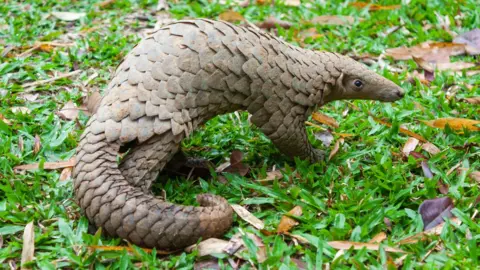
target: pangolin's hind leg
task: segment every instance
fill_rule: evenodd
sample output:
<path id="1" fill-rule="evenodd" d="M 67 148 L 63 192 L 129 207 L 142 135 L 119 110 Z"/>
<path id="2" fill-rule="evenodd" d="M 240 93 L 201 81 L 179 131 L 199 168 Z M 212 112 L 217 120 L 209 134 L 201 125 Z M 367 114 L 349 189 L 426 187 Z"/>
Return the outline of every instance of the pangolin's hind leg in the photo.
<path id="1" fill-rule="evenodd" d="M 172 158 L 179 149 L 180 142 L 184 135 L 185 134 L 179 134 L 175 137 L 172 133 L 168 134 L 157 135 L 144 142 L 137 144 L 130 148 L 128 153 L 122 161 L 119 167 L 122 174 L 131 185 L 139 187 L 145 192 L 150 193 L 150 189 L 152 184 L 156 179 L 159 173 Z"/>

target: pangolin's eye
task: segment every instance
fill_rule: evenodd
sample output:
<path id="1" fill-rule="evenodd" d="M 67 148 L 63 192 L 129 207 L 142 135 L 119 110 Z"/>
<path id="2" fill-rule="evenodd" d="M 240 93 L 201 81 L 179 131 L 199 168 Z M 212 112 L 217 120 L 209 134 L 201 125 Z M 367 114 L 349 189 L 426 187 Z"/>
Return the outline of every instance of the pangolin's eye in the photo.
<path id="1" fill-rule="evenodd" d="M 363 86 L 363 82 L 361 80 L 357 79 L 354 81 L 354 85 L 358 88 L 362 88 Z"/>

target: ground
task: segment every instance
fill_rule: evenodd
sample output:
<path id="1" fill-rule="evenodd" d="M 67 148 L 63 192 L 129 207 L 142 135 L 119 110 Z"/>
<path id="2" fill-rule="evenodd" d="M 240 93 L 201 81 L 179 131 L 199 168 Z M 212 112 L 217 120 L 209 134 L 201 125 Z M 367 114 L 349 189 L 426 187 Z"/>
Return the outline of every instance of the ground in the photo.
<path id="1" fill-rule="evenodd" d="M 432 127 L 422 122 L 451 117 L 480 120 L 479 107 L 474 101 L 480 94 L 478 73 L 439 71 L 424 73 L 421 62 L 412 60 L 398 61 L 385 55 L 386 49 L 419 44 L 426 41 L 452 42 L 452 33 L 461 34 L 480 25 L 477 0 L 451 1 L 378 1 L 381 6 L 359 7 L 358 3 L 338 1 L 303 1 L 299 6 L 293 1 L 255 1 L 244 7 L 211 1 L 169 1 L 169 12 L 157 11 L 157 1 L 51 1 L 29 0 L 25 1 L 4 1 L 0 7 L 0 98 L 0 269 L 19 268 L 23 257 L 32 268 L 90 268 L 126 269 L 131 267 L 188 269 L 205 263 L 197 251 L 160 255 L 155 251 L 95 248 L 98 246 L 126 247 L 122 240 L 87 233 L 88 223 L 73 199 L 72 181 L 68 176 L 70 169 L 49 169 L 45 162 L 67 161 L 74 156 L 78 139 L 88 118 L 88 109 L 82 106 L 87 93 L 103 89 L 119 62 L 143 35 L 154 27 L 158 17 L 176 19 L 191 17 L 216 18 L 230 9 L 240 13 L 247 21 L 257 25 L 273 16 L 290 24 L 291 28 L 274 27 L 273 32 L 291 43 L 315 50 L 325 50 L 347 54 L 368 64 L 376 71 L 397 83 L 407 92 L 405 98 L 394 103 L 382 103 L 374 101 L 338 101 L 324 106 L 320 111 L 339 122 L 337 128 L 311 120 L 308 129 L 311 142 L 333 155 L 330 160 L 316 164 L 290 160 L 278 153 L 269 140 L 250 124 L 246 112 L 217 117 L 182 144 L 187 155 L 208 158 L 219 166 L 235 149 L 244 153 L 243 163 L 251 169 L 245 177 L 235 174 L 216 175 L 199 179 L 171 178 L 157 183 L 154 189 L 175 203 L 194 204 L 196 194 L 207 192 L 222 195 L 232 204 L 240 204 L 266 224 L 260 231 L 236 215 L 232 229 L 225 236 L 226 241 L 239 232 L 255 234 L 263 244 L 266 260 L 257 256 L 254 242 L 244 237 L 247 248 L 242 259 L 221 254 L 206 258 L 214 267 L 229 268 L 236 264 L 245 269 L 254 265 L 262 269 L 318 268 L 355 269 L 396 269 L 475 269 L 479 263 L 480 229 L 477 216 L 479 185 L 475 180 L 480 169 L 480 133 L 474 127 L 461 129 Z M 424 225 L 418 208 L 425 200 L 448 197 L 456 222 L 448 222 L 438 233 L 405 245 L 401 240 L 423 231 Z M 276 233 L 281 217 L 295 206 L 302 207 L 302 215 L 295 218 L 299 224 L 287 230 L 298 237 Z M 340 255 L 330 241 L 344 241 L 366 243 L 379 234 L 383 243 L 373 248 L 347 249 Z M 355 20 L 338 25 L 312 24 L 313 18 L 320 15 L 349 15 Z M 476 56 L 452 56 L 452 62 L 478 63 Z M 280 179 L 261 182 L 273 169 L 282 171 Z M 35 163 L 46 169 L 14 170 L 15 166 Z M 426 147 L 427 141 L 440 149 L 439 154 Z M 387 251 L 387 247 L 396 247 L 407 253 Z M 323 146 L 322 141 L 333 136 L 331 145 Z M 75 12 L 67 15 L 52 13 L 57 11 Z M 27 252 L 34 242 L 33 257 Z M 407 134 L 400 128 L 406 128 L 416 134 Z"/>

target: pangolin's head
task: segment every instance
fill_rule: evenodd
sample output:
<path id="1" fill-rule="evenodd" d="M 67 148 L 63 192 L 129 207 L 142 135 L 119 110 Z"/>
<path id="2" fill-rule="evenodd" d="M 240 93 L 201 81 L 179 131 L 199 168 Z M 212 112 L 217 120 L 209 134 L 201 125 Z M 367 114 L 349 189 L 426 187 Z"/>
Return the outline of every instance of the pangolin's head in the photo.
<path id="1" fill-rule="evenodd" d="M 333 90 L 331 93 L 333 95 L 329 99 L 333 100 L 346 99 L 361 99 L 376 100 L 390 102 L 401 99 L 405 94 L 404 90 L 393 82 L 369 69 L 366 65 L 360 63 L 348 57 L 343 56 L 339 58 L 342 60 L 342 64 L 336 68 L 342 73 L 337 80 Z"/>

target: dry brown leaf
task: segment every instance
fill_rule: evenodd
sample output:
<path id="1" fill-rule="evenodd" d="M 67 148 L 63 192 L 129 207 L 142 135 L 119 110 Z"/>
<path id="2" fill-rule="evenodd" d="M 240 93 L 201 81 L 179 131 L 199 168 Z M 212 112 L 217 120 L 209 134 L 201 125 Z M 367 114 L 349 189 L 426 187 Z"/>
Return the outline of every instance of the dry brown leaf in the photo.
<path id="1" fill-rule="evenodd" d="M 20 152 L 22 152 L 23 154 L 24 148 L 24 141 L 22 136 L 19 136 L 18 141 L 18 145 Z"/>
<path id="2" fill-rule="evenodd" d="M 226 248 L 229 243 L 228 241 L 220 239 L 214 238 L 210 238 L 197 244 L 192 245 L 186 248 L 185 249 L 186 252 L 191 252 L 196 249 L 198 250 L 198 256 L 201 256 L 200 257 L 209 255 L 214 254 L 219 254 L 224 253 L 224 249 Z"/>
<path id="3" fill-rule="evenodd" d="M 440 118 L 438 119 L 428 121 L 422 120 L 420 121 L 427 125 L 429 125 L 428 126 L 437 128 L 444 129 L 446 125 L 449 125 L 451 129 L 458 131 L 464 130 L 462 129 L 465 128 L 472 131 L 480 131 L 480 127 L 476 126 L 480 124 L 480 121 L 462 118 Z"/>
<path id="4" fill-rule="evenodd" d="M 445 222 L 438 225 L 437 226 L 426 231 L 423 231 L 413 235 L 405 238 L 399 241 L 398 242 L 399 245 L 409 244 L 413 244 L 426 239 L 429 235 L 440 235 L 446 223 Z M 454 217 L 454 218 L 450 219 L 450 223 L 459 225 L 462 223 L 461 222 L 458 218 Z"/>
<path id="5" fill-rule="evenodd" d="M 41 147 L 41 140 L 37 133 L 34 138 L 34 146 L 33 153 L 36 154 L 40 151 Z"/>
<path id="6" fill-rule="evenodd" d="M 52 12 L 51 14 L 55 17 L 61 20 L 66 21 L 75 21 L 81 18 L 86 16 L 86 13 L 82 12 Z"/>
<path id="7" fill-rule="evenodd" d="M 245 208 L 241 206 L 236 204 L 232 204 L 231 206 L 233 209 L 242 219 L 250 224 L 256 228 L 260 230 L 264 229 L 264 225 L 263 221 L 262 221 L 256 217 L 246 209 Z"/>
<path id="8" fill-rule="evenodd" d="M 71 158 L 71 159 L 67 161 L 53 162 L 45 162 L 44 165 L 44 169 L 54 170 L 55 169 L 60 169 L 68 167 L 73 167 L 75 164 L 75 158 Z M 27 170 L 38 169 L 39 167 L 39 163 L 32 163 L 34 164 L 29 164 L 19 165 L 14 167 L 14 170 Z"/>
<path id="9" fill-rule="evenodd" d="M 333 132 L 333 134 L 338 136 L 342 138 L 347 138 L 357 136 L 357 134 L 343 133 L 341 133 Z"/>
<path id="10" fill-rule="evenodd" d="M 463 44 L 465 44 L 467 53 L 471 55 L 475 55 L 480 54 L 480 29 L 478 28 L 477 28 L 470 31 L 463 33 L 459 35 L 454 38 L 453 42 Z"/>
<path id="11" fill-rule="evenodd" d="M 469 63 L 460 61 L 451 63 L 452 62 L 446 62 L 426 61 L 424 58 L 412 56 L 413 60 L 423 69 L 427 71 L 432 73 L 436 70 L 440 71 L 449 70 L 454 71 L 458 71 L 470 68 L 475 67 L 475 63 Z"/>
<path id="12" fill-rule="evenodd" d="M 285 5 L 290 6 L 297 6 L 301 5 L 301 1 L 299 0 L 285 0 L 284 3 Z"/>
<path id="13" fill-rule="evenodd" d="M 316 28 L 314 27 L 303 30 L 301 31 L 293 38 L 297 41 L 303 46 L 304 45 L 303 42 L 306 38 L 309 38 L 316 39 L 323 36 L 323 34 L 318 33 Z"/>
<path id="14" fill-rule="evenodd" d="M 400 5 L 391 5 L 385 6 L 363 2 L 356 2 L 349 4 L 352 6 L 361 9 L 366 8 L 364 7 L 369 6 L 369 10 L 371 11 L 386 10 L 391 10 L 398 9 L 402 6 Z"/>
<path id="15" fill-rule="evenodd" d="M 437 198 L 426 200 L 421 204 L 418 211 L 422 218 L 424 225 L 424 230 L 428 230 L 435 227 L 444 222 L 444 219 L 453 217 L 453 214 L 451 212 L 454 206 L 452 199 L 448 197 L 444 197 L 440 198 Z"/>
<path id="16" fill-rule="evenodd" d="M 323 131 L 314 133 L 315 139 L 321 141 L 324 147 L 329 147 L 331 143 L 334 139 L 333 135 L 327 130 L 325 131 Z"/>
<path id="17" fill-rule="evenodd" d="M 386 239 L 387 239 L 387 237 L 386 233 L 382 232 L 381 232 L 377 234 L 367 243 L 376 244 L 380 243 Z"/>
<path id="18" fill-rule="evenodd" d="M 354 23 L 355 19 L 355 18 L 351 16 L 333 15 L 323 15 L 315 17 L 310 21 L 315 24 L 328 25 L 349 25 Z"/>
<path id="19" fill-rule="evenodd" d="M 270 29 L 274 29 L 278 26 L 286 29 L 290 28 L 292 25 L 290 22 L 278 19 L 272 16 L 271 16 L 261 23 L 260 23 L 256 25 L 260 28 L 269 30 Z"/>
<path id="20" fill-rule="evenodd" d="M 475 171 L 471 173 L 470 174 L 469 176 L 479 184 L 480 184 L 480 171 Z"/>
<path id="21" fill-rule="evenodd" d="M 476 96 L 476 97 L 465 98 L 461 99 L 461 101 L 472 104 L 480 104 L 480 96 Z"/>
<path id="22" fill-rule="evenodd" d="M 402 150 L 402 152 L 405 156 L 409 157 L 407 156 L 411 153 L 410 152 L 414 151 L 417 146 L 419 142 L 419 140 L 415 138 L 411 137 L 409 137 Z"/>
<path id="23" fill-rule="evenodd" d="M 65 120 L 74 120 L 78 117 L 79 111 L 79 109 L 73 101 L 68 101 L 61 110 L 57 112 L 57 115 L 61 118 Z"/>
<path id="24" fill-rule="evenodd" d="M 431 154 L 431 155 L 435 155 L 441 152 L 439 148 L 434 145 L 434 144 L 427 142 L 422 144 L 422 149 Z"/>
<path id="25" fill-rule="evenodd" d="M 274 181 L 276 179 L 280 179 L 284 176 L 283 175 L 281 171 L 269 171 L 271 172 L 267 172 L 267 176 L 265 178 L 256 180 L 258 182 L 267 182 Z"/>
<path id="26" fill-rule="evenodd" d="M 244 21 L 245 19 L 241 14 L 235 11 L 229 10 L 224 12 L 219 15 L 219 19 L 222 20 L 229 22 L 237 22 Z"/>
<path id="27" fill-rule="evenodd" d="M 406 60 L 413 59 L 413 56 L 424 59 L 426 61 L 449 62 L 449 57 L 452 56 L 461 55 L 465 53 L 465 45 L 461 44 L 444 42 L 435 42 L 427 41 L 412 47 L 403 47 L 391 48 L 386 50 L 386 56 L 390 56 L 395 60 Z"/>
<path id="28" fill-rule="evenodd" d="M 420 135 L 408 130 L 404 128 L 400 127 L 399 130 L 402 133 L 409 136 L 417 139 L 422 142 L 428 142 L 425 138 Z M 392 127 L 391 123 L 389 123 L 376 117 L 371 114 L 369 115 L 377 122 L 388 127 Z"/>
<path id="29" fill-rule="evenodd" d="M 353 249 L 357 250 L 365 248 L 369 250 L 379 250 L 380 246 L 379 244 L 367 243 L 356 242 L 344 241 L 331 241 L 327 243 L 333 248 L 336 249 L 347 250 L 353 247 Z M 384 250 L 388 252 L 393 252 L 406 253 L 406 252 L 398 248 L 383 246 Z"/>
<path id="30" fill-rule="evenodd" d="M 318 112 L 314 112 L 312 115 L 312 118 L 318 122 L 325 124 L 333 128 L 338 128 L 339 126 L 338 122 L 333 118 Z"/>
<path id="31" fill-rule="evenodd" d="M 288 216 L 284 215 L 281 219 L 277 229 L 277 233 L 284 233 L 289 232 L 292 228 L 298 224 L 298 222 L 294 219 Z M 296 206 L 287 213 L 293 216 L 301 216 L 302 214 L 302 209 L 300 206 Z"/>
<path id="32" fill-rule="evenodd" d="M 101 8 L 105 8 L 113 4 L 113 2 L 114 4 L 116 0 L 106 0 L 99 2 L 95 4 L 97 6 Z"/>
<path id="33" fill-rule="evenodd" d="M 0 120 L 2 121 L 7 125 L 11 125 L 11 124 L 10 120 L 6 119 L 3 115 L 4 114 L 0 114 Z"/>
<path id="34" fill-rule="evenodd" d="M 63 169 L 60 175 L 59 180 L 60 181 L 66 181 L 66 180 L 71 178 L 72 173 L 72 169 L 74 168 L 71 167 L 67 167 Z"/>
<path id="35" fill-rule="evenodd" d="M 22 257 L 21 258 L 21 269 L 29 269 L 22 266 L 26 263 L 30 261 L 34 260 L 34 253 L 35 249 L 34 245 L 35 241 L 35 235 L 34 230 L 33 221 L 26 225 L 24 230 L 23 237 Z"/>
<path id="36" fill-rule="evenodd" d="M 32 111 L 29 108 L 21 106 L 16 106 L 18 107 L 12 107 L 11 110 L 13 113 L 19 113 L 19 112 L 23 114 L 28 114 Z"/>
<path id="37" fill-rule="evenodd" d="M 257 247 L 256 257 L 259 263 L 261 263 L 265 261 L 267 257 L 266 256 L 266 248 L 261 238 L 254 234 L 250 233 L 246 233 L 246 235 Z M 245 234 L 241 232 L 237 232 L 232 238 L 233 239 L 239 239 L 234 241 L 241 241 L 242 245 L 240 250 L 234 254 L 237 257 L 244 260 L 247 260 L 247 258 L 243 257 L 243 252 L 247 249 L 242 237 Z"/>
<path id="38" fill-rule="evenodd" d="M 340 147 L 340 145 L 344 143 L 344 138 L 339 138 L 336 142 L 332 150 L 329 155 L 328 160 L 330 161 L 333 157 L 334 156 L 335 156 L 338 151 Z"/>

